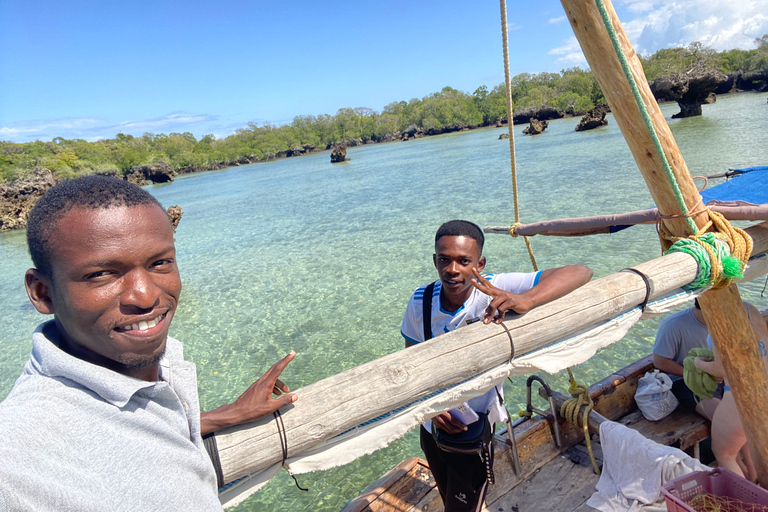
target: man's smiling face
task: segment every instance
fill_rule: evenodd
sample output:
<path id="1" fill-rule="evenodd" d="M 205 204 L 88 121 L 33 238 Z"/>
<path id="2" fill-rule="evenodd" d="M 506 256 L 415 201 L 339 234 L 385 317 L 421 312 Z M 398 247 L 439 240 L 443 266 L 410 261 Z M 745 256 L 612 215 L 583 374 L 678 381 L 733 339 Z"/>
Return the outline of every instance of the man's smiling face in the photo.
<path id="1" fill-rule="evenodd" d="M 28 271 L 26 278 L 30 298 L 40 312 L 54 315 L 64 349 L 80 358 L 125 374 L 149 376 L 164 352 L 169 328 L 181 290 L 181 282 L 176 262 L 172 227 L 165 212 L 156 204 L 95 209 L 75 208 L 65 214 L 52 229 L 48 239 L 51 249 L 51 276 L 45 276 L 35 270 Z M 142 373 L 146 368 L 150 373 Z"/>
<path id="2" fill-rule="evenodd" d="M 472 238 L 465 236 L 443 236 L 437 240 L 433 260 L 442 284 L 441 302 L 448 311 L 456 311 L 471 295 L 473 287 L 471 282 L 473 268 L 477 268 L 478 272 L 482 272 L 485 266 L 485 258 L 481 256 L 481 250 L 477 242 Z"/>

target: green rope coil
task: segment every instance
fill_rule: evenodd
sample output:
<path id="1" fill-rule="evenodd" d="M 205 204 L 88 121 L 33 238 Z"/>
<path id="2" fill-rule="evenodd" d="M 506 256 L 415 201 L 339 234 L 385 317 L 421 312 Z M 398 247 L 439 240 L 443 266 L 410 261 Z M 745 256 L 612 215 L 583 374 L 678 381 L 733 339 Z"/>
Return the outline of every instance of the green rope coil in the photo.
<path id="1" fill-rule="evenodd" d="M 664 152 L 650 116 L 641 95 L 615 31 L 608 12 L 602 0 L 595 0 L 599 11 L 609 35 L 613 46 L 643 119 L 665 173 L 672 187 L 677 202 L 681 212 L 685 217 L 686 221 L 692 232 L 697 232 L 698 228 L 692 218 L 687 216 L 689 212 L 673 172 Z"/>
<path id="2" fill-rule="evenodd" d="M 697 263 L 697 273 L 695 279 L 681 288 L 685 290 L 693 290 L 715 285 L 723 281 L 729 282 L 734 279 L 743 277 L 744 262 L 731 256 L 726 242 L 715 233 L 709 232 L 694 238 L 679 239 L 664 253 L 683 252 L 693 257 Z M 711 248 L 713 254 L 707 250 L 704 244 Z M 712 254 L 717 258 L 712 262 Z"/>

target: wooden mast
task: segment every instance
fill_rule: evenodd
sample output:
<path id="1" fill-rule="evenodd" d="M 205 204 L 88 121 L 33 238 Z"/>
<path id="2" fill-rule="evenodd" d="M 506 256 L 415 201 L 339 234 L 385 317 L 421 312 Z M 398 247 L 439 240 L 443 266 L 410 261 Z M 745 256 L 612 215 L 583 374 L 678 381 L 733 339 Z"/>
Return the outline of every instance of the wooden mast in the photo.
<path id="1" fill-rule="evenodd" d="M 753 452 L 753 457 L 759 480 L 764 486 L 768 485 L 768 423 L 762 409 L 768 406 L 768 381 L 756 340 L 735 283 L 724 289 L 704 293 L 700 301 L 709 331 L 721 356 L 728 380 L 741 415 L 743 427 Z M 561 0 L 570 23 L 586 58 L 600 85 L 620 128 L 661 214 L 667 216 L 681 214 L 672 187 L 668 180 L 614 49 L 595 0 Z M 634 52 L 609 0 L 603 0 L 620 43 L 662 146 L 679 186 L 689 211 L 701 211 L 701 198 L 691 178 L 684 160 L 645 78 L 641 63 Z M 674 236 L 687 236 L 692 234 L 683 218 L 663 220 L 665 226 Z M 709 214 L 703 212 L 692 217 L 700 228 L 709 221 Z"/>

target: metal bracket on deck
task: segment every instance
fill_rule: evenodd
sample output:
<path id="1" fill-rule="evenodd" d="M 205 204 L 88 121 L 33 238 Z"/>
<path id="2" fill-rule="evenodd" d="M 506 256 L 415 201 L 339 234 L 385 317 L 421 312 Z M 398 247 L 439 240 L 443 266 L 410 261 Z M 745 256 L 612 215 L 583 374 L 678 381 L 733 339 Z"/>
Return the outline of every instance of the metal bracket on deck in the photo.
<path id="1" fill-rule="evenodd" d="M 536 375 L 530 375 L 527 380 L 527 402 L 526 411 L 521 413 L 526 419 L 531 419 L 535 413 L 543 417 L 552 423 L 553 427 L 555 442 L 557 448 L 561 448 L 561 441 L 557 416 L 556 409 L 551 389 L 543 379 Z M 532 385 L 533 381 L 538 382 L 544 390 L 550 403 L 550 412 L 548 413 L 532 406 Z"/>
<path id="2" fill-rule="evenodd" d="M 552 422 L 554 430 L 554 437 L 557 448 L 561 448 L 561 442 L 559 429 L 553 395 L 551 389 L 541 377 L 533 375 L 528 378 L 526 383 L 527 391 L 527 404 L 526 411 L 521 411 L 522 418 L 514 423 L 519 425 L 532 418 L 534 413 L 538 414 L 547 420 Z M 531 390 L 533 381 L 539 382 L 546 394 L 549 400 L 551 413 L 547 413 L 532 406 L 532 395 Z M 509 441 L 503 441 L 511 447 L 513 454 L 514 470 L 517 476 L 522 476 L 517 445 L 514 433 L 514 429 L 508 409 L 504 406 L 507 411 L 507 417 L 506 422 Z"/>

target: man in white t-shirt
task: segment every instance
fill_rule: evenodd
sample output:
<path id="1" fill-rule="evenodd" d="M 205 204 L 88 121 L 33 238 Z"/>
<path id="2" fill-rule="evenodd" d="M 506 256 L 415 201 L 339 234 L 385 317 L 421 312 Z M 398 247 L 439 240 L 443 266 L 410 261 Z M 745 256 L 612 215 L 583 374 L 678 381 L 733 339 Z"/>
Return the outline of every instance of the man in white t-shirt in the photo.
<path id="1" fill-rule="evenodd" d="M 408 302 L 401 329 L 407 347 L 477 321 L 502 323 L 507 310 L 523 314 L 535 307 L 565 295 L 589 281 L 593 272 L 587 267 L 576 265 L 530 273 L 510 273 L 481 276 L 487 260 L 482 255 L 484 236 L 479 226 L 467 221 L 453 220 L 442 225 L 436 233 L 433 260 L 440 279 L 431 285 L 423 286 L 415 291 Z M 486 464 L 477 454 L 469 455 L 446 452 L 437 447 L 431 432 L 432 425 L 449 434 L 458 434 L 468 427 L 445 411 L 421 427 L 421 445 L 436 481 L 447 512 L 480 510 L 487 489 Z M 497 393 L 501 391 L 501 383 L 495 388 L 467 403 L 476 412 L 487 413 L 490 422 L 504 419 Z M 425 292 L 428 300 L 429 318 L 424 322 Z"/>

